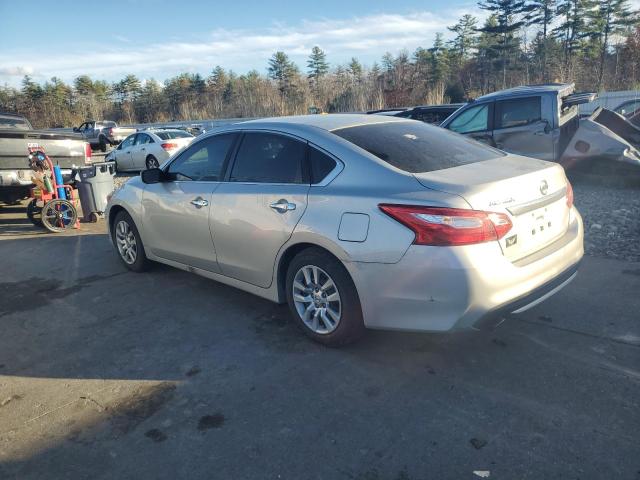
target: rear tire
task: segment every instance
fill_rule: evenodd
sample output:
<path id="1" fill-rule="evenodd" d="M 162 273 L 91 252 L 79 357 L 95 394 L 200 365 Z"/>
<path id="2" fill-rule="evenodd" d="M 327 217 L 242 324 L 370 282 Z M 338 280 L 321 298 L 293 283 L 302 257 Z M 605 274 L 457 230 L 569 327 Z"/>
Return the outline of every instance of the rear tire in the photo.
<path id="1" fill-rule="evenodd" d="M 121 211 L 115 217 L 111 234 L 114 247 L 118 256 L 126 268 L 135 272 L 141 272 L 146 270 L 149 266 L 150 262 L 146 257 L 145 250 L 136 226 L 130 215 L 125 211 Z"/>
<path id="2" fill-rule="evenodd" d="M 341 262 L 326 251 L 316 248 L 309 248 L 296 255 L 288 266 L 286 281 L 286 296 L 290 311 L 300 328 L 312 339 L 327 346 L 336 347 L 353 343 L 361 337 L 365 331 L 360 302 L 355 286 L 348 272 Z"/>

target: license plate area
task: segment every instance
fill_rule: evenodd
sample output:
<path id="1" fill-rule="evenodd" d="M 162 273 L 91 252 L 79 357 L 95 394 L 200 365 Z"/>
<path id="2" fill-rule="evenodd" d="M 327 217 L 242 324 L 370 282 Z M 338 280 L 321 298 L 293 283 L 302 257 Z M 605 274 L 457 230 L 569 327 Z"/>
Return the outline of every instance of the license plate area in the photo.
<path id="1" fill-rule="evenodd" d="M 516 216 L 514 220 L 514 229 L 505 236 L 502 247 L 506 257 L 514 261 L 536 252 L 556 240 L 566 231 L 568 224 L 568 211 L 564 201 L 560 201 Z"/>

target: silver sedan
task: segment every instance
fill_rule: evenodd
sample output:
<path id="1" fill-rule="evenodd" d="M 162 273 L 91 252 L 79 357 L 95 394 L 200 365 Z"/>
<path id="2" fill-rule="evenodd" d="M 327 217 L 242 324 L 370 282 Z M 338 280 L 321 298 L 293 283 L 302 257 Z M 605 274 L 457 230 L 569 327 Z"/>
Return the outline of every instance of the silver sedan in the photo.
<path id="1" fill-rule="evenodd" d="M 143 271 L 152 260 L 187 270 L 288 306 L 297 323 L 311 338 L 328 345 L 341 345 L 357 339 L 366 328 L 440 332 L 491 325 L 508 313 L 524 311 L 556 292 L 574 278 L 583 253 L 583 225 L 562 167 L 555 163 L 507 154 L 449 131 L 412 120 L 368 115 L 312 115 L 242 122 L 197 138 L 189 147 L 157 169 L 146 170 L 113 194 L 107 212 L 111 237 L 122 263 L 133 271 Z"/>

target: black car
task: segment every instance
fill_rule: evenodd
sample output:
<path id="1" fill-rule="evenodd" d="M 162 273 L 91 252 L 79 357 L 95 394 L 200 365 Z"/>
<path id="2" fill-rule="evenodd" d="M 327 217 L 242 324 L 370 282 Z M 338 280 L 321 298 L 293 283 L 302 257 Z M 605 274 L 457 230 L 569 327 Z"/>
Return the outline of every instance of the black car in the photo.
<path id="1" fill-rule="evenodd" d="M 372 114 L 395 116 L 417 120 L 432 124 L 438 125 L 454 112 L 464 105 L 464 103 L 457 103 L 453 104 L 429 105 L 410 107 L 412 108 L 401 108 L 377 110 L 366 112 Z"/>

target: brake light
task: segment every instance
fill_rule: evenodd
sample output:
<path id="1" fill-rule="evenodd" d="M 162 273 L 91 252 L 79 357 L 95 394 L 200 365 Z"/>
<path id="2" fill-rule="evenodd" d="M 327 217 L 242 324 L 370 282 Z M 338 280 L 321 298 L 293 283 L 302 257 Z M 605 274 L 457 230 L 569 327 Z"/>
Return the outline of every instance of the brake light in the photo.
<path id="1" fill-rule="evenodd" d="M 90 162 L 92 155 L 92 151 L 91 147 L 89 143 L 85 142 L 85 164 L 91 163 Z"/>
<path id="2" fill-rule="evenodd" d="M 502 213 L 450 208 L 382 204 L 378 206 L 383 212 L 414 231 L 415 235 L 414 244 L 419 245 L 446 246 L 466 245 L 498 240 L 506 235 L 512 227 L 512 222 L 506 214 Z"/>
<path id="3" fill-rule="evenodd" d="M 571 184 L 567 179 L 566 201 L 567 207 L 570 208 L 573 206 L 574 200 L 574 196 L 573 189 Z"/>
<path id="4" fill-rule="evenodd" d="M 162 142 L 161 147 L 166 150 L 170 150 L 178 148 L 178 144 L 174 143 L 163 143 Z"/>
<path id="5" fill-rule="evenodd" d="M 113 128 L 111 127 L 110 126 L 107 130 L 107 134 L 108 136 L 112 136 L 113 132 Z"/>

